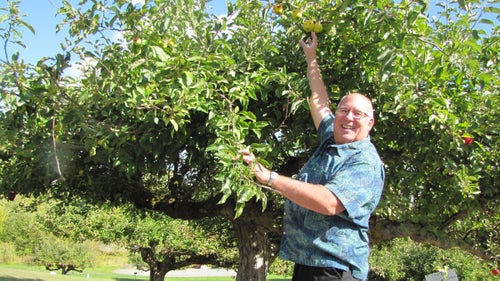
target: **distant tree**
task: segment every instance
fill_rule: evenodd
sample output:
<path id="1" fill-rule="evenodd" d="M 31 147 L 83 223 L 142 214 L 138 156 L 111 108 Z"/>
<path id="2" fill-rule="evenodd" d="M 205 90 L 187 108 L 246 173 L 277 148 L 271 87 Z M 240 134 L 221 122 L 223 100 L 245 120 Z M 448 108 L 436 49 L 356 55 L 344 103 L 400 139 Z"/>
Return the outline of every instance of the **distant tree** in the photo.
<path id="1" fill-rule="evenodd" d="M 94 252 L 91 246 L 88 242 L 76 242 L 56 237 L 52 235 L 46 235 L 38 247 L 35 257 L 35 263 L 45 266 L 46 270 L 55 271 L 61 270 L 63 275 L 65 275 L 72 271 L 83 272 L 84 269 L 92 266 L 92 261 L 95 260 Z"/>

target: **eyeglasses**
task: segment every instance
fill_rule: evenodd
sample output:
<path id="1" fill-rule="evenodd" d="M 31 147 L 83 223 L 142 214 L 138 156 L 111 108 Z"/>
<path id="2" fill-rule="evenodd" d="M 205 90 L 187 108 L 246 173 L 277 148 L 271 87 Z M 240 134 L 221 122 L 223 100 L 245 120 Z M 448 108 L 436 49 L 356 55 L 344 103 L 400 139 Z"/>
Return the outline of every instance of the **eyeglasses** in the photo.
<path id="1" fill-rule="evenodd" d="M 342 116 L 347 116 L 351 112 L 354 119 L 358 120 L 367 117 L 372 117 L 364 112 L 357 110 L 352 110 L 345 108 L 340 108 L 336 110 L 336 114 L 338 114 Z"/>

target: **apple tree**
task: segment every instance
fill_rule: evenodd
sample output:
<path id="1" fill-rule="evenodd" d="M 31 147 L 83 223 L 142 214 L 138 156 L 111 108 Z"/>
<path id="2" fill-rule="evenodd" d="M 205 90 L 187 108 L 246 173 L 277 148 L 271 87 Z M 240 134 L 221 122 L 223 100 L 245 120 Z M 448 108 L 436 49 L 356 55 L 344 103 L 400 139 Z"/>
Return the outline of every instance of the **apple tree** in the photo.
<path id="1" fill-rule="evenodd" d="M 87 10 L 66 3 L 60 10 L 70 24 L 70 33 L 74 38 L 61 55 L 41 60 L 36 66 L 29 66 L 18 57 L 7 58 L 3 69 L 6 106 L 2 121 L 3 145 L 2 173 L 10 176 L 2 179 L 2 187 L 24 193 L 37 193 L 49 190 L 57 196 L 71 201 L 81 196 L 91 198 L 97 202 L 110 200 L 116 203 L 133 202 L 139 208 L 157 210 L 177 218 L 194 219 L 202 217 L 222 216 L 231 219 L 239 236 L 242 262 L 239 278 L 246 281 L 245 271 L 263 276 L 271 253 L 267 244 L 278 243 L 277 227 L 273 220 L 277 215 L 266 215 L 275 209 L 269 207 L 264 215 L 261 206 L 250 208 L 246 219 L 233 220 L 243 209 L 244 202 L 258 192 L 263 199 L 264 192 L 251 185 L 251 192 L 246 191 L 251 179 L 245 177 L 235 199 L 221 194 L 221 179 L 224 175 L 222 161 L 229 158 L 228 147 L 232 157 L 250 130 L 259 136 L 265 122 L 256 120 L 255 114 L 241 109 L 248 106 L 248 95 L 255 97 L 261 84 L 268 92 L 275 89 L 258 75 L 248 75 L 258 70 L 280 77 L 285 76 L 281 69 L 269 71 L 265 60 L 258 60 L 260 43 L 270 44 L 270 37 L 259 39 L 262 30 L 247 31 L 243 24 L 248 20 L 238 14 L 256 16 L 253 9 L 261 5 L 255 2 L 241 11 L 232 10 L 233 18 L 216 18 L 203 11 L 204 4 L 185 1 L 173 3 L 134 5 L 126 1 L 118 1 L 109 7 L 96 3 Z M 123 39 L 112 41 L 109 34 L 96 41 L 90 51 L 77 44 L 88 35 L 114 29 Z M 83 75 L 77 78 L 61 75 L 69 66 L 71 55 L 89 63 L 82 66 Z M 206 147 L 225 141 L 224 160 Z M 228 31 L 228 21 L 239 33 L 238 37 Z M 8 23 L 21 23 L 16 19 L 9 19 Z M 235 44 L 244 39 L 248 44 Z M 269 239 L 270 231 L 277 233 Z M 270 107 L 266 110 L 274 114 L 274 110 Z M 243 50 L 232 50 L 239 45 Z M 223 198 L 226 204 L 218 204 Z"/>
<path id="2" fill-rule="evenodd" d="M 137 208 L 155 210 L 183 220 L 222 215 L 231 222 L 238 238 L 240 256 L 237 280 L 265 280 L 265 272 L 275 256 L 280 237 L 281 197 L 254 184 L 246 166 L 234 159 L 239 149 L 248 146 L 270 167 L 285 175 L 295 175 L 315 147 L 315 132 L 309 117 L 307 99 L 308 87 L 303 56 L 297 42 L 315 28 L 319 36 L 319 58 L 324 79 L 329 88 L 333 105 L 347 92 L 362 91 L 372 99 L 376 108 L 376 122 L 372 137 L 386 165 L 387 179 L 382 202 L 371 222 L 373 242 L 404 236 L 446 247 L 457 245 L 498 263 L 498 151 L 498 22 L 499 8 L 485 1 L 462 1 L 440 4 L 430 10 L 426 1 L 281 1 L 279 10 L 269 1 L 237 1 L 227 5 L 227 15 L 217 16 L 209 13 L 210 1 L 143 1 L 138 4 L 123 0 L 110 2 L 94 0 L 73 6 L 65 1 L 58 13 L 66 17 L 60 25 L 68 25 L 70 35 L 60 55 L 40 60 L 36 66 L 26 64 L 15 53 L 2 59 L 1 164 L 1 189 L 33 194 L 47 190 L 66 198 L 87 197 L 96 201 L 133 202 Z M 11 11 L 2 20 L 6 27 L 2 31 L 5 44 L 21 42 L 9 31 L 30 28 Z M 81 76 L 62 75 L 76 59 L 80 60 Z M 91 48 L 82 43 L 90 39 Z"/>

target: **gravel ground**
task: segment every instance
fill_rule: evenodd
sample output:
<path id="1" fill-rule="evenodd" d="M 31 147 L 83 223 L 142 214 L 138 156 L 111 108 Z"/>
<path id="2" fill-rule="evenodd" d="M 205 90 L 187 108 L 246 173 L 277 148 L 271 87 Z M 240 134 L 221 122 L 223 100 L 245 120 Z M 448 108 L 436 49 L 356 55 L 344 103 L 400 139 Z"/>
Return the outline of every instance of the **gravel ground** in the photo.
<path id="1" fill-rule="evenodd" d="M 235 277 L 237 273 L 233 270 L 224 269 L 216 268 L 208 268 L 203 266 L 200 268 L 191 268 L 183 270 L 177 270 L 171 271 L 167 273 L 166 277 L 201 277 L 222 276 L 228 276 Z M 149 276 L 149 271 L 141 271 L 136 269 L 130 268 L 126 268 L 128 269 L 123 269 L 115 270 L 114 273 L 130 275 L 145 276 Z"/>

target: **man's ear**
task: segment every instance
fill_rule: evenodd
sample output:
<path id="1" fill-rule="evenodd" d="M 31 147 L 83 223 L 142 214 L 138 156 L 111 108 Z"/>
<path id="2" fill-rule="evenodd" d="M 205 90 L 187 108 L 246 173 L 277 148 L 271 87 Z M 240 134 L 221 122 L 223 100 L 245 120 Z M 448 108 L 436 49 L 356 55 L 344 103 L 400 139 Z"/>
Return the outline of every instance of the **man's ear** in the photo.
<path id="1" fill-rule="evenodd" d="M 372 117 L 371 116 L 368 123 L 370 127 L 370 131 L 369 129 L 370 132 L 373 127 L 375 123 L 375 119 Z"/>

